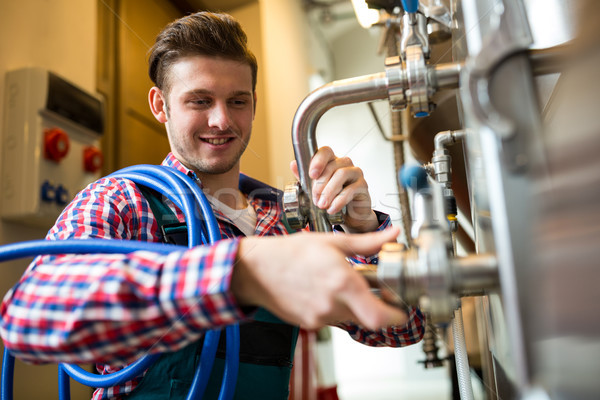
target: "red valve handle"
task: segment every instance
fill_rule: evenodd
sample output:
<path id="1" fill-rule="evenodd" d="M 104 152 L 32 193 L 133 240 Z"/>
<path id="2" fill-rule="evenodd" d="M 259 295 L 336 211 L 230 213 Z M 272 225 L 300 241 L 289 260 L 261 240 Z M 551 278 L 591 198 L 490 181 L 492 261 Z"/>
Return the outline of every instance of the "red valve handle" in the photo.
<path id="1" fill-rule="evenodd" d="M 44 143 L 44 154 L 47 159 L 57 162 L 57 163 L 68 154 L 69 149 L 70 145 L 69 137 L 65 131 L 59 128 L 50 128 L 45 130 Z"/>

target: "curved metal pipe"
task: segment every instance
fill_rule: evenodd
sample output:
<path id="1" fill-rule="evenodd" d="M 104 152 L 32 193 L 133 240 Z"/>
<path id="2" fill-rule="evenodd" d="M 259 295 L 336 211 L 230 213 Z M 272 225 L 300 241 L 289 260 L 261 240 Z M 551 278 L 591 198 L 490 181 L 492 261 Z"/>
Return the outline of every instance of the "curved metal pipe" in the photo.
<path id="1" fill-rule="evenodd" d="M 314 91 L 308 95 L 300 105 L 295 115 L 292 130 L 292 139 L 295 156 L 297 161 L 300 181 L 303 190 L 309 194 L 309 221 L 312 230 L 327 232 L 332 230 L 326 216 L 326 211 L 315 206 L 310 195 L 312 188 L 312 181 L 308 173 L 310 161 L 317 150 L 316 135 L 316 127 L 319 120 L 325 112 L 336 106 L 383 99 L 388 97 L 386 73 L 375 74 L 331 82 Z"/>
<path id="2" fill-rule="evenodd" d="M 464 130 L 449 130 L 443 131 L 435 135 L 434 140 L 434 151 L 437 152 L 443 153 L 447 146 L 456 142 L 463 139 L 466 134 Z"/>
<path id="3" fill-rule="evenodd" d="M 404 71 L 399 66 L 396 73 L 389 71 L 331 82 L 317 89 L 308 95 L 300 105 L 294 117 L 292 129 L 292 142 L 298 167 L 301 186 L 310 199 L 308 213 L 310 228 L 317 231 L 327 232 L 332 230 L 325 210 L 321 210 L 313 204 L 311 195 L 312 187 L 312 181 L 308 173 L 310 161 L 317 150 L 316 135 L 316 127 L 323 114 L 330 109 L 337 106 L 384 99 L 389 98 L 390 90 L 405 90 L 407 84 Z M 457 87 L 462 66 L 461 62 L 428 67 L 428 73 L 431 79 L 431 89 L 434 90 Z"/>

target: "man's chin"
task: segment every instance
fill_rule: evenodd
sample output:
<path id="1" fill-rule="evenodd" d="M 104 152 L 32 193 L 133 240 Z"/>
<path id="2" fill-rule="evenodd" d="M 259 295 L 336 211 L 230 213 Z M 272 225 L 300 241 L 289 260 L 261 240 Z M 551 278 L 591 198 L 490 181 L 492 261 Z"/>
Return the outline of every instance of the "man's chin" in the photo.
<path id="1" fill-rule="evenodd" d="M 199 165 L 195 166 L 196 171 L 203 174 L 210 175 L 219 175 L 227 173 L 231 171 L 237 164 L 237 163 L 223 165 L 221 164 L 207 165 L 206 163 L 202 163 Z"/>

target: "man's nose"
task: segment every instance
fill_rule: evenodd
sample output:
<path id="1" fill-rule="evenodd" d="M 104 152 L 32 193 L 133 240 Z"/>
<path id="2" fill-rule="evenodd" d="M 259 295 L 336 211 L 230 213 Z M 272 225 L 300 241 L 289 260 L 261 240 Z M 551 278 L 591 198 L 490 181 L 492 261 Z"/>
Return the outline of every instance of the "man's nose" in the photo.
<path id="1" fill-rule="evenodd" d="M 222 130 L 226 130 L 231 127 L 232 123 L 230 112 L 226 104 L 218 102 L 211 108 L 209 115 L 209 126 Z"/>

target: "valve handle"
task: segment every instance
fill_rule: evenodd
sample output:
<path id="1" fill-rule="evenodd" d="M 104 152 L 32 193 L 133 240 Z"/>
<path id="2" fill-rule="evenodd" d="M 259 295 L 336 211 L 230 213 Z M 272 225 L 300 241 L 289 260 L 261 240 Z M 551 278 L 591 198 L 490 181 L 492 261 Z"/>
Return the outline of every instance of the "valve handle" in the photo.
<path id="1" fill-rule="evenodd" d="M 404 9 L 407 13 L 415 13 L 418 11 L 419 1 L 417 0 L 402 0 L 402 4 Z"/>
<path id="2" fill-rule="evenodd" d="M 418 165 L 406 165 L 401 168 L 399 174 L 399 178 L 400 182 L 405 189 L 411 188 L 416 192 L 429 187 L 426 170 L 422 166 Z"/>

